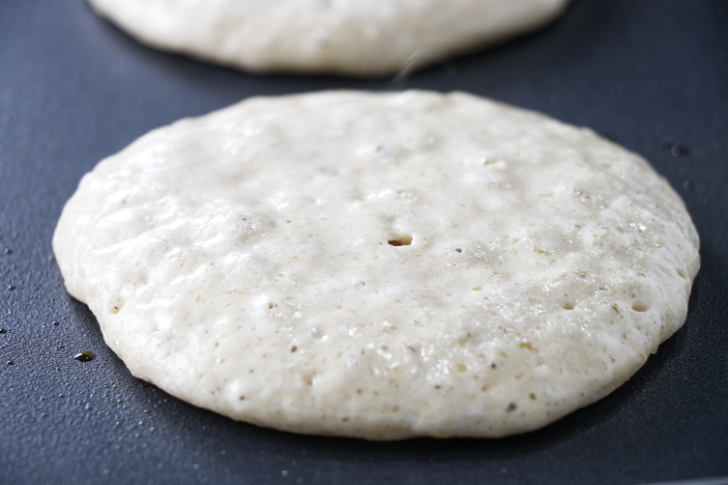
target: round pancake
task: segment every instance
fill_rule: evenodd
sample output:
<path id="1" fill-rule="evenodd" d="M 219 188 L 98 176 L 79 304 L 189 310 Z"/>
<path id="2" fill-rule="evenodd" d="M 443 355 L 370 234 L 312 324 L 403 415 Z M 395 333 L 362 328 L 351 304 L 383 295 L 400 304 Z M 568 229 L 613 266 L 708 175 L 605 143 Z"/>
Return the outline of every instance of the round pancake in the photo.
<path id="1" fill-rule="evenodd" d="M 459 52 L 493 43 L 538 27 L 555 18 L 565 7 L 569 0 L 378 0 L 371 1 L 339 0 L 278 0 L 263 2 L 253 0 L 89 0 L 97 11 L 143 41 L 160 48 L 186 53 L 221 63 L 255 71 L 286 71 L 323 72 L 365 76 L 381 76 L 415 68 Z"/>
<path id="2" fill-rule="evenodd" d="M 134 374 L 191 403 L 239 420 L 296 432 L 390 439 L 424 435 L 496 437 L 535 429 L 604 396 L 628 379 L 685 320 L 691 284 L 699 268 L 698 235 L 680 198 L 644 159 L 592 133 L 536 114 L 463 93 L 439 94 L 430 92 L 376 93 L 343 91 L 251 99 L 203 117 L 183 120 L 150 132 L 88 173 L 63 211 L 54 238 L 54 250 L 70 294 L 90 305 L 106 341 Z"/>

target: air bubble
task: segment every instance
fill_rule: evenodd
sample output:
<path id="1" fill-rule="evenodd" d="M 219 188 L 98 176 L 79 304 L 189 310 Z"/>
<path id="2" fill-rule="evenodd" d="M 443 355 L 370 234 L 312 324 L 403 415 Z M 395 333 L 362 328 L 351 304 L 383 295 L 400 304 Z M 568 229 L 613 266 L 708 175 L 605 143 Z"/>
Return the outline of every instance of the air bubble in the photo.
<path id="1" fill-rule="evenodd" d="M 632 304 L 632 310 L 636 312 L 645 312 L 648 310 L 648 306 L 643 303 L 637 302 Z"/>
<path id="2" fill-rule="evenodd" d="M 387 241 L 389 245 L 394 246 L 402 246 L 411 245 L 413 239 L 411 235 L 402 235 L 391 238 Z"/>

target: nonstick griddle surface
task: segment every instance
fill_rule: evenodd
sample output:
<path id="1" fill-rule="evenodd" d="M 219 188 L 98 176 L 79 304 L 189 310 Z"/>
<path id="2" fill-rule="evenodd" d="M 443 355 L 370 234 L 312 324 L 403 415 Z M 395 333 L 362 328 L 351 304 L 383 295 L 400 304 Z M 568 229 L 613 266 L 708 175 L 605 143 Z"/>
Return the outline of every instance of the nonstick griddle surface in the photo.
<path id="1" fill-rule="evenodd" d="M 243 73 L 148 49 L 95 16 L 82 0 L 0 0 L 0 327 L 7 331 L 0 334 L 0 483 L 146 483 L 151 481 L 170 483 L 448 483 L 452 481 L 480 483 L 633 483 L 728 475 L 728 250 L 728 2 L 717 0 L 576 0 L 563 18 L 542 31 L 495 48 L 440 64 L 405 78 L 367 81 L 328 77 L 262 76 Z M 49 244 L 61 209 L 85 172 L 147 131 L 185 116 L 200 115 L 250 96 L 335 88 L 394 90 L 413 87 L 445 91 L 464 90 L 544 112 L 570 123 L 587 126 L 646 157 L 683 197 L 702 237 L 702 267 L 694 288 L 688 320 L 631 381 L 606 398 L 537 432 L 500 440 L 417 440 L 383 443 L 295 435 L 238 423 L 186 404 L 130 376 L 121 361 L 105 346 L 97 324 L 89 309 L 67 296 Z M 72 359 L 80 351 L 93 351 L 97 357 L 88 363 Z"/>

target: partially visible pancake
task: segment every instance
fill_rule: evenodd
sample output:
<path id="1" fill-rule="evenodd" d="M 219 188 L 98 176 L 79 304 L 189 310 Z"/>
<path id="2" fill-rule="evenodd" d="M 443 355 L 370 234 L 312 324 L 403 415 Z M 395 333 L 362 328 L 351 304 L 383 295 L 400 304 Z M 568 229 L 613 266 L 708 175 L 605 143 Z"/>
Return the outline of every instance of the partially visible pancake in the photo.
<path id="1" fill-rule="evenodd" d="M 149 133 L 87 174 L 63 211 L 54 238 L 54 250 L 70 294 L 90 305 L 107 342 L 134 374 L 191 403 L 237 419 L 290 431 L 387 439 L 421 436 L 500 436 L 533 430 L 604 396 L 628 379 L 685 320 L 691 284 L 699 268 L 698 235 L 680 198 L 644 159 L 592 133 L 536 114 L 469 95 L 410 91 L 397 94 L 338 92 L 255 98 L 200 118 L 186 119 Z"/>
<path id="2" fill-rule="evenodd" d="M 361 76 L 380 76 L 418 67 L 457 53 L 493 43 L 543 25 L 559 14 L 566 7 L 567 0 L 270 0 L 89 0 L 97 11 L 146 43 L 165 49 L 182 52 L 221 63 L 255 71 L 291 71 L 336 73 Z"/>

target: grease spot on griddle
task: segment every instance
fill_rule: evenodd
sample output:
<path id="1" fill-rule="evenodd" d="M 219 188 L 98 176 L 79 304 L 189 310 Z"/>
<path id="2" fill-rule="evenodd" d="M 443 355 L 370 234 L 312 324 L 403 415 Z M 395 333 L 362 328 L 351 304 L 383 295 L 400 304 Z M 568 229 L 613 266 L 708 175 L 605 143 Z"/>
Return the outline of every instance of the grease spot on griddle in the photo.
<path id="1" fill-rule="evenodd" d="M 669 151 L 675 157 L 685 156 L 689 154 L 689 148 L 685 145 L 668 142 L 664 144 L 664 148 Z"/>
<path id="2" fill-rule="evenodd" d="M 88 351 L 84 351 L 79 353 L 74 356 L 74 359 L 79 361 L 82 362 L 88 362 L 94 359 L 97 356 L 92 352 Z"/>

